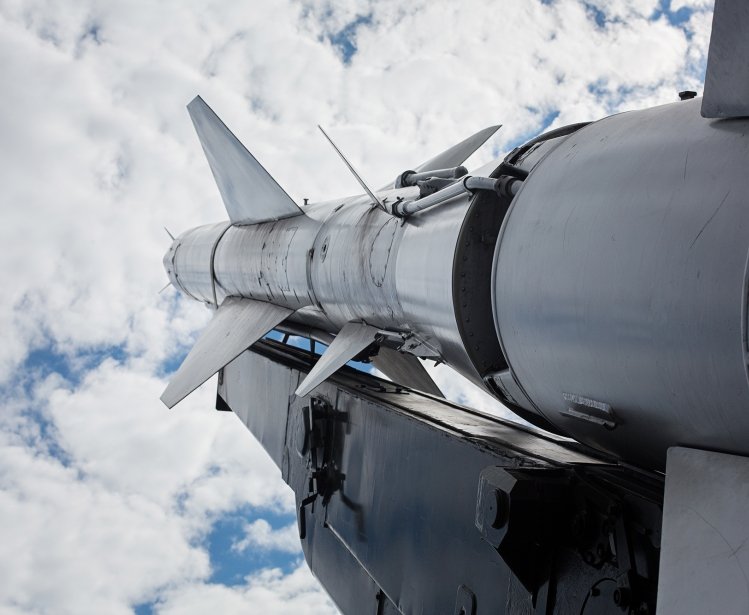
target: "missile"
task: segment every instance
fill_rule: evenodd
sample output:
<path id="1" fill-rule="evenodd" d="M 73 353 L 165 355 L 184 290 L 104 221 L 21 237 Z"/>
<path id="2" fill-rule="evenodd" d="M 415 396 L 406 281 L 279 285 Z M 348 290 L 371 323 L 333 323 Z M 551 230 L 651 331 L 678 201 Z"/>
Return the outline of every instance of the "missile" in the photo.
<path id="1" fill-rule="evenodd" d="M 214 317 L 164 391 L 162 400 L 170 408 L 274 328 L 309 337 L 329 346 L 295 392 L 305 396 L 354 358 L 369 360 L 395 382 L 435 395 L 442 395 L 418 359 L 442 361 L 529 422 L 641 467 L 664 469 L 668 447 L 679 445 L 749 455 L 749 105 L 747 64 L 736 63 L 733 53 L 749 49 L 746 37 L 719 46 L 712 37 L 704 98 L 685 96 L 678 102 L 555 129 L 470 173 L 462 165 L 500 126 L 487 127 L 420 165 L 400 173 L 391 185 L 372 191 L 341 153 L 365 194 L 299 207 L 199 96 L 187 106 L 228 214 L 228 221 L 194 228 L 176 237 L 163 259 L 172 286 L 215 310 Z M 729 10 L 748 13 L 743 5 L 724 2 L 714 16 L 718 24 L 737 19 Z M 739 71 L 739 87 L 726 87 L 724 74 Z"/>
<path id="2" fill-rule="evenodd" d="M 416 357 L 431 358 L 459 366 L 483 387 L 480 374 L 473 369 L 452 311 L 452 254 L 443 248 L 457 241 L 470 188 L 467 174 L 454 181 L 460 188 L 445 202 L 438 192 L 430 196 L 441 206 L 425 212 L 415 225 L 392 213 L 400 204 L 414 202 L 421 194 L 418 183 L 396 189 L 391 188 L 348 199 L 308 205 L 302 211 L 198 96 L 188 107 L 231 220 L 193 229 L 175 238 L 163 261 L 171 283 L 188 296 L 216 308 L 216 315 L 166 389 L 161 399 L 171 407 L 270 330 L 281 324 L 331 344 L 297 394 L 307 394 L 344 364 L 368 349 L 377 367 L 397 381 L 433 394 L 441 394 Z M 462 172 L 455 169 L 499 128 L 492 125 L 416 168 L 413 174 Z"/>

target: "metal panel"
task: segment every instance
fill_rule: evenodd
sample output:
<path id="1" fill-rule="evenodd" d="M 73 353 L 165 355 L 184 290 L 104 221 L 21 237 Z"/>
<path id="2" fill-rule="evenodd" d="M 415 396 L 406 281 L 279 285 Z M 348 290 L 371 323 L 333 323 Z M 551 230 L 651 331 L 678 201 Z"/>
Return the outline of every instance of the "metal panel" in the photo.
<path id="1" fill-rule="evenodd" d="M 205 225 L 191 229 L 179 235 L 173 242 L 164 258 L 164 266 L 172 284 L 190 297 L 206 303 L 213 303 L 213 288 L 212 263 L 216 248 L 227 229 L 228 222 Z M 217 292 L 223 289 L 216 287 Z M 221 292 L 221 298 L 226 296 Z"/>
<path id="2" fill-rule="evenodd" d="M 705 80 L 704 95 L 701 112 L 703 117 L 712 118 L 724 118 L 749 116 L 749 3 L 745 0 L 716 0 L 715 5 Z"/>
<path id="3" fill-rule="evenodd" d="M 292 313 L 289 309 L 271 304 L 243 298 L 228 297 L 219 308 L 177 371 L 173 376 L 161 397 L 162 402 L 170 408 L 180 401 Z"/>
<path id="4" fill-rule="evenodd" d="M 296 395 L 304 396 L 314 389 L 368 346 L 374 342 L 378 334 L 378 329 L 363 323 L 347 323 L 336 336 L 332 343 L 320 358 L 305 379 L 296 390 Z"/>
<path id="5" fill-rule="evenodd" d="M 276 464 L 280 467 L 282 463 L 286 431 L 287 409 L 289 401 L 299 383 L 299 373 L 284 368 L 249 350 L 241 354 L 223 368 L 218 387 L 218 395 L 235 413 L 260 443 Z"/>
<path id="6" fill-rule="evenodd" d="M 657 615 L 701 615 L 718 611 L 722 615 L 746 615 L 749 611 L 749 523 L 747 519 L 749 508 L 749 458 L 685 448 L 671 448 L 668 453 L 663 519 Z"/>
<path id="7" fill-rule="evenodd" d="M 248 224 L 300 215 L 302 211 L 283 189 L 225 125 L 199 95 L 189 103 L 187 107 L 231 221 L 235 224 Z"/>

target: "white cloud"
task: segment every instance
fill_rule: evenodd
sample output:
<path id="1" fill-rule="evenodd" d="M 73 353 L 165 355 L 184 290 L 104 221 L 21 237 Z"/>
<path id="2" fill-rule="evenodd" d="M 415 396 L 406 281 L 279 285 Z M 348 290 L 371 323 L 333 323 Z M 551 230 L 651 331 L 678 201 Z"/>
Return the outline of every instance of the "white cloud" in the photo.
<path id="1" fill-rule="evenodd" d="M 209 565 L 205 552 L 191 545 L 185 522 L 140 494 L 125 494 L 105 489 L 81 474 L 76 467 L 64 467 L 57 459 L 37 453 L 4 435 L 0 453 L 0 535 L 4 556 L 0 560 L 0 605 L 12 606 L 31 612 L 88 613 L 128 613 L 128 603 L 134 602 L 175 578 L 202 578 L 209 572 Z"/>
<path id="2" fill-rule="evenodd" d="M 322 591 L 306 565 L 302 564 L 289 574 L 285 575 L 278 569 L 266 569 L 248 577 L 245 585 L 230 587 L 214 584 L 192 584 L 181 587 L 167 593 L 165 600 L 159 604 L 155 610 L 159 615 L 202 615 L 207 612 L 228 613 L 272 613 L 276 615 L 297 615 L 301 613 L 312 615 L 334 615 L 338 612 L 331 601 Z"/>
<path id="3" fill-rule="evenodd" d="M 686 8 L 691 10 L 700 11 L 708 10 L 712 11 L 715 1 L 716 0 L 671 0 L 671 10 L 675 12 Z"/>
<path id="4" fill-rule="evenodd" d="M 210 410 L 213 392 L 208 386 L 173 412 L 164 408 L 157 399 L 164 381 L 110 360 L 90 372 L 75 390 L 56 376 L 39 383 L 29 397 L 11 397 L 0 424 L 0 537 L 6 556 L 0 559 L 0 605 L 13 605 L 23 609 L 67 613 L 130 613 L 129 605 L 151 599 L 176 582 L 201 581 L 210 575 L 211 567 L 202 540 L 216 517 L 240 507 L 252 506 L 279 511 L 293 511 L 293 495 L 280 479 L 280 472 L 235 416 Z M 27 412 L 33 411 L 42 416 L 45 433 Z M 57 446 L 51 451 L 44 441 L 53 437 Z"/>
<path id="5" fill-rule="evenodd" d="M 243 552 L 248 550 L 269 551 L 280 551 L 290 553 L 301 553 L 301 548 L 299 536 L 299 531 L 296 522 L 275 530 L 265 519 L 258 519 L 243 526 L 244 536 L 232 544 L 232 549 L 238 552 Z"/>

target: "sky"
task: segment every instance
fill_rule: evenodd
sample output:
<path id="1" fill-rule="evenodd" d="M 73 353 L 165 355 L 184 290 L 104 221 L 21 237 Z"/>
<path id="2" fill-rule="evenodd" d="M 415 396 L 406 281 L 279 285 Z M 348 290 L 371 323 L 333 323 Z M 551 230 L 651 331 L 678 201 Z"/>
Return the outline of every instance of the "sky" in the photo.
<path id="1" fill-rule="evenodd" d="M 378 186 L 485 126 L 502 123 L 501 131 L 469 161 L 475 168 L 545 129 L 676 100 L 679 90 L 701 91 L 711 22 L 711 0 L 415 0 L 407 2 L 354 0 L 177 1 L 0 0 L 0 247 L 0 331 L 0 614 L 190 614 L 199 612 L 333 615 L 338 611 L 305 565 L 296 535 L 293 495 L 270 460 L 234 414 L 214 412 L 215 384 L 212 380 L 170 412 L 158 400 L 168 379 L 210 316 L 205 308 L 161 288 L 167 281 L 160 261 L 170 242 L 163 226 L 175 233 L 227 217 L 184 106 L 199 93 L 298 202 L 324 200 L 360 191 L 315 127 L 322 124 L 369 183 Z M 434 377 L 450 398 L 489 411 L 503 411 L 444 367 Z"/>

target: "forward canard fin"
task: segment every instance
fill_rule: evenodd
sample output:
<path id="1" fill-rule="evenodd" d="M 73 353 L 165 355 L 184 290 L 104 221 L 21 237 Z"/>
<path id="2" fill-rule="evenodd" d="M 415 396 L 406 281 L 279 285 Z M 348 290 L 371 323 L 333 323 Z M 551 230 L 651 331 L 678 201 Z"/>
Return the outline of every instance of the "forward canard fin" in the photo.
<path id="1" fill-rule="evenodd" d="M 494 125 L 481 130 L 430 159 L 415 168 L 414 171 L 418 173 L 454 167 L 461 165 L 499 129 L 502 125 Z"/>
<path id="2" fill-rule="evenodd" d="M 424 173 L 437 170 L 448 169 L 460 166 L 492 136 L 501 128 L 501 125 L 494 125 L 481 130 L 460 142 L 452 146 L 411 170 L 415 173 Z M 392 182 L 381 188 L 381 190 L 391 189 L 393 187 Z"/>

